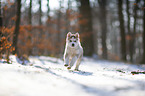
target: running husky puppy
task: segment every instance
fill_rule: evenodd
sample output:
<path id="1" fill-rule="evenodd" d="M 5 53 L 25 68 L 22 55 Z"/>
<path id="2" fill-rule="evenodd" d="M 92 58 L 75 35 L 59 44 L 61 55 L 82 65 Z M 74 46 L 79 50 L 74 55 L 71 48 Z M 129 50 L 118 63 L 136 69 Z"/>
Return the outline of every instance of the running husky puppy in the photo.
<path id="1" fill-rule="evenodd" d="M 75 70 L 79 71 L 78 70 L 82 57 L 83 57 L 83 49 L 80 43 L 79 34 L 80 33 L 73 34 L 70 32 L 67 34 L 66 43 L 64 55 L 64 66 L 68 67 L 67 68 L 67 69 L 71 69 L 71 68 L 74 64 L 75 62 L 76 64 Z"/>

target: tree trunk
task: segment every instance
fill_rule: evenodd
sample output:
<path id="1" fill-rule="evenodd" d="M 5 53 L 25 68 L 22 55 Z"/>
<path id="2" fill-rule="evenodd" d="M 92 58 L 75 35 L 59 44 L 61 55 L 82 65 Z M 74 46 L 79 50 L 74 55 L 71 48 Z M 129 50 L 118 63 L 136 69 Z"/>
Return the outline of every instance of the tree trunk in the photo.
<path id="1" fill-rule="evenodd" d="M 32 32 L 32 0 L 30 0 L 29 6 L 28 19 L 28 23 L 31 28 L 29 32 L 32 33 L 31 30 Z M 31 46 L 28 50 L 28 56 L 31 55 L 32 55 L 32 50 Z M 28 37 L 29 43 L 30 41 L 32 45 L 32 38 L 33 37 L 29 36 Z"/>
<path id="2" fill-rule="evenodd" d="M 102 45 L 102 51 L 103 51 L 102 55 L 103 59 L 107 59 L 108 55 L 107 57 L 107 48 L 106 41 L 107 27 L 106 14 L 106 0 L 99 0 L 100 12 L 100 19 L 101 27 L 102 35 L 101 33 Z"/>
<path id="3" fill-rule="evenodd" d="M 3 27 L 2 17 L 1 8 L 2 10 L 1 5 L 1 0 L 0 1 L 0 48 L 2 46 L 1 37 L 3 36 L 2 33 L 2 25 Z M 2 53 L 0 51 L 0 60 L 2 57 Z"/>
<path id="4" fill-rule="evenodd" d="M 17 48 L 17 44 L 19 31 L 20 22 L 21 16 L 21 0 L 17 0 L 17 12 L 16 16 L 17 16 L 15 27 L 15 29 L 13 37 L 13 47 L 15 47 L 15 51 L 14 49 L 13 53 L 14 54 L 18 53 Z"/>
<path id="5" fill-rule="evenodd" d="M 29 10 L 28 17 L 29 17 L 28 20 L 28 24 L 31 25 L 32 25 L 32 0 L 30 0 Z"/>
<path id="6" fill-rule="evenodd" d="M 49 0 L 47 0 L 47 9 L 48 7 L 47 13 L 48 18 L 49 17 L 50 9 L 49 4 Z"/>
<path id="7" fill-rule="evenodd" d="M 58 56 L 63 53 L 61 52 L 62 50 L 61 43 L 57 43 L 60 42 L 61 42 L 61 23 L 62 15 L 61 10 L 63 1 L 61 0 L 59 2 L 59 10 L 57 16 L 57 30 L 56 39 L 57 37 L 56 41 L 57 39 L 56 43 L 57 51 L 56 53 Z M 59 49 L 59 47 L 60 47 L 60 48 Z"/>
<path id="8" fill-rule="evenodd" d="M 135 52 L 135 48 L 136 34 L 136 26 L 137 14 L 138 4 L 139 0 L 136 0 L 136 5 L 134 5 L 134 21 L 133 30 L 131 42 L 131 46 L 129 47 L 131 47 L 130 51 L 131 49 L 131 53 L 132 57 L 131 60 L 133 63 L 133 56 Z"/>
<path id="9" fill-rule="evenodd" d="M 42 20 L 41 19 L 42 15 L 41 4 L 42 6 L 41 2 L 42 4 L 41 0 L 39 0 L 39 25 L 42 25 Z"/>
<path id="10" fill-rule="evenodd" d="M 120 24 L 120 28 L 121 42 L 121 50 L 122 58 L 121 56 L 122 60 L 126 61 L 126 42 L 125 33 L 124 20 L 122 10 L 123 12 L 122 4 L 123 0 L 118 0 L 118 12 Z"/>
<path id="11" fill-rule="evenodd" d="M 69 0 L 68 1 L 68 7 L 66 11 L 66 26 L 65 24 L 66 27 L 65 34 L 70 31 L 70 21 L 69 20 L 70 14 L 69 10 L 70 10 L 71 1 Z"/>
<path id="12" fill-rule="evenodd" d="M 144 64 L 145 64 L 145 8 L 142 10 L 144 11 L 143 14 L 143 55 L 141 63 Z M 144 7 L 145 5 L 145 0 L 144 1 Z"/>
<path id="13" fill-rule="evenodd" d="M 60 10 L 58 11 L 57 18 L 57 34 L 58 32 L 57 36 L 58 42 L 60 40 L 60 36 L 61 28 L 61 18 L 62 14 L 61 13 L 62 1 L 60 0 L 59 2 L 60 6 Z"/>
<path id="14" fill-rule="evenodd" d="M 133 54 L 131 50 L 132 49 L 131 44 L 132 44 L 131 41 L 132 38 L 131 37 L 130 24 L 130 18 L 129 5 L 129 0 L 126 0 L 126 9 L 128 22 L 127 24 L 128 34 L 130 38 L 128 44 L 128 48 L 127 46 L 130 58 L 130 61 L 134 60 L 133 59 Z"/>
<path id="15" fill-rule="evenodd" d="M 2 27 L 3 23 L 2 20 L 2 16 L 1 9 L 2 11 L 1 4 L 1 0 L 0 1 L 0 39 L 2 36 Z"/>
<path id="16" fill-rule="evenodd" d="M 82 32 L 79 32 L 83 35 L 86 35 L 81 38 L 82 40 L 82 45 L 84 49 L 84 55 L 88 56 L 92 56 L 92 55 L 94 52 L 94 48 L 93 33 L 92 20 L 92 16 L 90 4 L 89 0 L 79 0 L 81 4 L 81 6 L 79 8 L 81 16 L 80 18 L 80 22 L 84 21 L 86 22 L 81 23 L 80 26 L 80 31 Z"/>

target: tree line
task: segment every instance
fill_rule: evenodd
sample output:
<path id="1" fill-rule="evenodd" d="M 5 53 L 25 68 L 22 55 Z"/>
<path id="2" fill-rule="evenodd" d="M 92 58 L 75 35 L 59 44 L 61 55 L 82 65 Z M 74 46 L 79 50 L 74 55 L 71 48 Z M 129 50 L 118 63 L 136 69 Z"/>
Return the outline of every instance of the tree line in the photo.
<path id="1" fill-rule="evenodd" d="M 50 9 L 49 5 L 49 0 L 44 0 L 48 3 L 46 5 L 47 11 L 42 10 L 42 0 L 17 0 L 13 1 L 9 0 L 5 1 L 0 0 L 0 57 L 5 53 L 8 58 L 10 53 L 15 54 L 19 57 L 23 56 L 24 54 L 28 55 L 46 55 L 60 57 L 63 55 L 66 34 L 70 31 L 75 33 L 76 32 L 80 33 L 81 42 L 84 49 L 84 56 L 92 56 L 110 60 L 125 61 L 135 63 L 145 63 L 145 0 L 92 0 L 68 0 L 67 2 L 63 0 L 58 0 L 59 4 L 58 9 Z M 38 9 L 35 11 L 32 9 L 38 5 Z"/>

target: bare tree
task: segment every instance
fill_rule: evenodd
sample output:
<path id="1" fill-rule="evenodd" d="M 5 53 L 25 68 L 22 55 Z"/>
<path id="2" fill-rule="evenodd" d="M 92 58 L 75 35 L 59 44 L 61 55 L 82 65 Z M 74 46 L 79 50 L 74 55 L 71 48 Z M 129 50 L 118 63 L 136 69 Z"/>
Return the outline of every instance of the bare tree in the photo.
<path id="1" fill-rule="evenodd" d="M 135 52 L 135 48 L 136 34 L 136 28 L 137 14 L 138 4 L 139 0 L 136 0 L 136 5 L 134 7 L 134 19 L 133 32 L 131 35 L 132 36 L 131 41 L 131 50 L 130 48 L 131 52 L 130 50 L 131 54 L 131 60 L 133 63 L 133 57 Z"/>
<path id="2" fill-rule="evenodd" d="M 2 19 L 2 14 L 1 9 L 2 11 L 1 4 L 1 0 L 0 1 L 0 38 L 2 35 L 1 29 L 3 24 Z"/>
<path id="3" fill-rule="evenodd" d="M 29 8 L 28 17 L 28 24 L 31 25 L 32 25 L 32 0 L 30 0 Z"/>
<path id="4" fill-rule="evenodd" d="M 145 7 L 143 10 L 143 55 L 141 63 L 145 64 Z M 144 7 L 145 5 L 145 0 L 144 1 Z"/>
<path id="5" fill-rule="evenodd" d="M 3 36 L 2 33 L 2 26 L 3 24 L 2 19 L 1 6 L 1 0 L 0 1 L 0 48 L 2 46 L 1 37 Z M 0 54 L 0 59 L 1 57 L 1 52 Z"/>
<path id="6" fill-rule="evenodd" d="M 129 0 L 126 0 L 126 6 L 127 18 L 128 22 L 127 20 L 127 25 L 128 33 L 127 33 L 129 36 L 130 38 L 131 36 L 130 23 L 130 15 L 129 8 L 130 10 L 129 3 L 130 5 Z M 133 56 L 131 48 L 133 48 L 131 46 L 132 42 L 131 44 L 131 39 L 129 39 L 128 46 L 127 46 L 130 58 L 130 62 L 131 60 L 132 62 Z"/>
<path id="7" fill-rule="evenodd" d="M 14 49 L 13 54 L 19 53 L 17 51 L 17 44 L 19 32 L 19 29 L 21 17 L 21 0 L 17 0 L 17 11 L 16 15 L 17 17 L 16 21 L 14 34 L 13 37 L 13 47 L 15 47 L 15 51 Z"/>
<path id="8" fill-rule="evenodd" d="M 94 52 L 94 47 L 93 34 L 93 30 L 92 25 L 93 27 L 92 22 L 92 16 L 90 2 L 89 0 L 79 0 L 81 4 L 80 8 L 79 6 L 80 15 L 81 13 L 80 22 L 82 21 L 86 21 L 85 22 L 80 24 L 80 26 L 81 32 L 79 32 L 85 35 L 85 36 L 82 37 L 82 45 L 84 49 L 84 55 L 91 56 Z"/>
<path id="9" fill-rule="evenodd" d="M 71 30 L 68 28 L 70 27 L 70 23 L 69 18 L 70 14 L 69 10 L 70 10 L 71 1 L 69 0 L 68 1 L 68 7 L 66 11 L 66 32 L 65 33 Z"/>
<path id="10" fill-rule="evenodd" d="M 101 32 L 102 46 L 102 51 L 103 49 L 102 57 L 105 59 L 107 59 L 108 55 L 107 57 L 107 49 L 106 40 L 107 28 L 106 15 L 106 0 L 98 0 L 100 8 L 100 20 L 101 26 L 101 30 L 102 34 Z"/>
<path id="11" fill-rule="evenodd" d="M 33 33 L 31 32 L 32 30 L 32 0 L 30 0 L 29 6 L 28 19 L 28 24 L 31 26 L 30 33 Z M 28 53 L 28 55 L 32 54 L 32 48 L 29 48 Z M 32 44 L 32 37 L 30 36 L 28 36 L 28 41 L 29 39 Z"/>
<path id="12" fill-rule="evenodd" d="M 120 24 L 120 28 L 121 42 L 121 52 L 122 56 L 121 59 L 125 61 L 126 61 L 126 44 L 125 31 L 124 22 L 122 10 L 123 11 L 122 5 L 123 1 L 124 0 L 118 0 L 118 12 Z"/>
<path id="13" fill-rule="evenodd" d="M 47 0 L 47 9 L 48 7 L 47 12 L 47 16 L 49 17 L 50 8 L 49 5 L 49 0 Z"/>
<path id="14" fill-rule="evenodd" d="M 39 25 L 42 25 L 42 19 L 41 21 L 42 15 L 42 8 L 41 10 L 42 5 L 42 1 L 40 0 L 39 1 Z"/>
<path id="15" fill-rule="evenodd" d="M 61 40 L 61 21 L 62 15 L 61 10 L 62 4 L 62 0 L 60 0 L 59 3 L 60 10 L 58 10 L 57 17 L 57 35 L 56 33 L 57 37 L 57 42 L 56 43 Z M 58 55 L 60 53 L 61 49 L 58 49 Z M 55 45 L 57 46 L 61 45 L 59 44 Z"/>

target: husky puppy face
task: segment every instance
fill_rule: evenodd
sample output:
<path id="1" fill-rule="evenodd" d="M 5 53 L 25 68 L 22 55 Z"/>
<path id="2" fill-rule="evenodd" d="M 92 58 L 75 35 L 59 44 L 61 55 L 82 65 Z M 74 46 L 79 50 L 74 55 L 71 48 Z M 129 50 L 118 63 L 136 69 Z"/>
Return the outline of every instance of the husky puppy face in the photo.
<path id="1" fill-rule="evenodd" d="M 70 31 L 67 35 L 66 42 L 67 43 L 69 47 L 74 48 L 78 46 L 79 44 L 79 34 L 78 33 L 74 34 L 73 35 Z"/>

